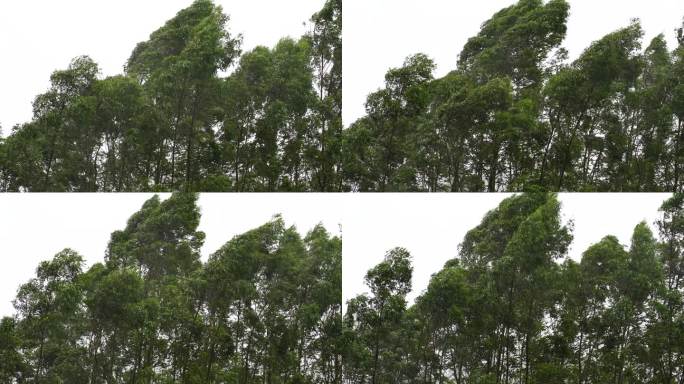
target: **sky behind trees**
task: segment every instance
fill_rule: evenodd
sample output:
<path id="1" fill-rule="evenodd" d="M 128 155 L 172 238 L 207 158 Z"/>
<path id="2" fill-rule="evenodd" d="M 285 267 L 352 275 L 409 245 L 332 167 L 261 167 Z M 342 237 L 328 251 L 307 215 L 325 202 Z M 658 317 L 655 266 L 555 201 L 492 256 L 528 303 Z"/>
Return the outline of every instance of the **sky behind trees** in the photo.
<path id="1" fill-rule="evenodd" d="M 348 206 L 344 214 L 343 281 L 343 306 L 351 298 L 368 290 L 364 283 L 364 277 L 367 271 L 383 260 L 386 252 L 396 247 L 405 247 L 413 257 L 413 289 L 407 297 L 410 304 L 426 288 L 432 275 L 442 269 L 446 261 L 458 255 L 458 246 L 463 240 L 464 235 L 480 223 L 485 213 L 497 207 L 500 202 L 513 194 L 499 193 L 491 194 L 363 194 L 355 196 L 356 204 Z M 600 241 L 604 236 L 615 235 L 622 244 L 628 244 L 635 226 L 644 220 L 654 232 L 653 222 L 659 217 L 658 208 L 671 195 L 666 193 L 612 193 L 606 194 L 584 193 L 559 194 L 563 221 L 574 220 L 574 238 L 569 250 L 569 256 L 577 261 L 590 245 Z"/>
<path id="2" fill-rule="evenodd" d="M 19 286 L 14 303 L 16 315 L 3 317 L 0 323 L 0 383 L 204 383 L 208 384 L 234 382 L 247 384 L 284 382 L 307 384 L 341 383 L 341 239 L 319 224 L 304 232 L 277 216 L 242 233 L 234 234 L 204 261 L 201 247 L 207 235 L 200 226 L 202 214 L 196 193 L 178 192 L 163 200 L 157 195 L 150 197 L 129 218 L 126 224 L 111 233 L 103 260 L 88 267 L 78 251 L 68 248 L 58 251 L 52 259 L 39 262 L 34 276 Z M 230 225 L 221 225 L 224 236 L 231 236 Z M 225 211 L 224 216 L 237 220 Z"/>
<path id="3" fill-rule="evenodd" d="M 408 296 L 411 301 L 427 286 L 431 275 L 441 269 L 445 261 L 457 255 L 457 248 L 466 232 L 479 224 L 483 216 L 511 194 L 494 194 L 282 194 L 276 199 L 269 198 L 268 194 L 201 194 L 199 200 L 202 216 L 199 229 L 207 233 L 207 238 L 201 250 L 203 260 L 233 236 L 261 225 L 277 213 L 281 213 L 286 223 L 294 225 L 304 234 L 320 221 L 332 235 L 339 235 L 344 228 L 343 301 L 367 290 L 362 281 L 366 271 L 382 260 L 386 251 L 397 246 L 408 248 L 414 258 L 413 292 Z M 0 254 L 12 261 L 0 269 L 0 316 L 13 313 L 11 301 L 19 285 L 34 275 L 38 262 L 52 258 L 56 252 L 68 246 L 83 255 L 88 265 L 101 261 L 111 232 L 124 226 L 128 219 L 153 193 L 132 194 L 6 194 L 0 197 L 0 209 L 7 219 L 0 222 Z M 624 244 L 628 243 L 634 226 L 644 219 L 650 227 L 658 216 L 658 207 L 670 195 L 665 193 L 561 194 L 561 212 L 565 221 L 572 219 L 575 223 L 574 238 L 568 255 L 578 260 L 582 251 L 608 234 L 615 235 Z M 171 194 L 159 194 L 164 199 Z"/>
<path id="4" fill-rule="evenodd" d="M 457 2 L 441 0 L 427 0 L 419 2 L 408 0 L 392 1 L 392 7 L 387 6 L 388 0 L 347 1 L 344 11 L 345 28 L 343 34 L 345 53 L 343 57 L 344 76 L 343 83 L 343 122 L 347 126 L 366 113 L 364 105 L 368 94 L 382 87 L 385 73 L 390 67 L 400 67 L 407 56 L 421 52 L 433 59 L 437 65 L 434 77 L 441 77 L 455 68 L 458 55 L 467 39 L 477 34 L 481 24 L 499 10 L 518 2 L 514 0 L 497 0 L 481 2 Z M 664 34 L 671 49 L 675 47 L 674 28 L 680 26 L 684 13 L 684 3 L 677 0 L 657 0 L 649 2 L 638 0 L 617 1 L 568 0 L 571 7 L 567 35 L 562 45 L 569 51 L 569 59 L 574 60 L 592 42 L 617 29 L 627 26 L 631 18 L 640 17 L 647 42 L 660 33 Z"/>
<path id="5" fill-rule="evenodd" d="M 342 0 L 327 0 L 321 10 L 310 16 L 309 23 L 301 22 L 306 32 L 299 38 L 283 37 L 273 46 L 259 45 L 250 49 L 243 44 L 242 28 L 231 29 L 229 12 L 212 0 L 196 0 L 133 47 L 122 74 L 106 76 L 92 56 L 75 56 L 66 69 L 52 71 L 49 88 L 33 100 L 33 119 L 15 127 L 0 144 L 0 189 L 18 191 L 124 191 L 128 192 L 189 190 L 198 191 L 336 191 L 341 189 L 341 161 L 337 144 L 341 133 Z"/>
<path id="6" fill-rule="evenodd" d="M 111 232 L 125 227 L 127 219 L 142 206 L 145 201 L 155 194 L 149 193 L 126 194 L 0 194 L 0 210 L 3 214 L 3 219 L 0 223 L 0 253 L 2 260 L 0 271 L 0 317 L 15 313 L 11 303 L 19 286 L 35 275 L 35 269 L 42 260 L 50 260 L 58 252 L 67 247 L 79 252 L 86 260 L 86 268 L 97 262 L 102 262 Z M 321 195 L 286 194 L 274 199 L 265 194 L 201 194 L 198 203 L 202 213 L 199 230 L 206 232 L 206 239 L 201 251 L 203 261 L 234 236 L 260 226 L 271 220 L 273 215 L 280 213 L 287 225 L 295 225 L 303 235 L 320 222 L 333 236 L 339 234 L 343 206 L 331 202 L 331 196 Z M 162 199 L 168 198 L 171 194 L 159 194 Z"/>
<path id="7" fill-rule="evenodd" d="M 189 6 L 193 0 L 138 1 L 125 0 L 115 2 L 105 1 L 70 0 L 65 2 L 55 2 L 44 0 L 29 0 L 18 2 L 0 2 L 0 35 L 10 37 L 0 40 L 0 51 L 5 59 L 0 77 L 0 106 L 0 124 L 6 137 L 14 124 L 27 122 L 31 119 L 33 98 L 48 89 L 50 76 L 56 68 L 66 68 L 72 58 L 82 55 L 90 55 L 100 67 L 102 77 L 121 73 L 125 62 L 138 42 L 147 40 L 150 34 L 171 18 L 181 9 Z M 282 38 L 288 36 L 297 38 L 305 33 L 308 27 L 303 24 L 324 5 L 324 0 L 314 0 L 290 2 L 275 2 L 267 0 L 239 1 L 215 0 L 231 18 L 229 25 L 231 33 L 243 35 L 242 50 L 247 51 L 258 45 L 273 46 Z"/>
<path id="8" fill-rule="evenodd" d="M 414 265 L 422 262 L 401 246 L 387 251 L 382 261 L 368 270 L 364 278 L 370 294 L 362 294 L 349 299 L 343 321 L 343 333 L 348 341 L 344 350 L 344 383 L 408 383 L 423 384 L 448 383 L 681 383 L 684 378 L 684 355 L 682 271 L 682 214 L 684 210 L 684 195 L 680 193 L 666 199 L 659 208 L 661 216 L 655 223 L 656 232 L 644 220 L 635 225 L 628 241 L 608 234 L 584 250 L 579 261 L 568 254 L 574 229 L 564 220 L 558 194 L 531 192 L 512 196 L 502 201 L 466 234 L 456 258 L 448 260 L 431 278 L 427 289 L 411 303 L 407 302 Z M 622 232 L 620 224 L 616 229 L 609 224 L 593 231 Z M 645 202 L 622 202 L 621 207 L 646 206 Z M 610 213 L 593 206 L 597 218 Z M 578 228 L 587 224 L 579 220 Z"/>

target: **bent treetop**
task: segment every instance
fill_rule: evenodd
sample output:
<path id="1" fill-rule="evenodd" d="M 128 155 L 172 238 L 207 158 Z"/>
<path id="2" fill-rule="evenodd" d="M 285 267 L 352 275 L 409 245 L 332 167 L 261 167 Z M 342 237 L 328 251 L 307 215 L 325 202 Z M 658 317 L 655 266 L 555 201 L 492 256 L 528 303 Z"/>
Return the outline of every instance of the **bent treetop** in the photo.
<path id="1" fill-rule="evenodd" d="M 570 5 L 564 0 L 520 0 L 483 23 L 479 33 L 468 40 L 460 54 L 456 69 L 440 79 L 433 79 L 434 64 L 426 55 L 418 54 L 407 58 L 402 67 L 390 69 L 385 76 L 385 88 L 368 95 L 365 115 L 344 131 L 343 148 L 344 189 L 367 191 L 516 191 L 539 189 L 557 191 L 682 191 L 684 104 L 684 29 L 675 29 L 678 45 L 670 52 L 662 35 L 656 37 L 642 49 L 643 32 L 637 20 L 591 44 L 576 61 L 568 63 L 567 52 L 562 47 Z"/>
<path id="2" fill-rule="evenodd" d="M 151 191 L 174 190 L 213 191 L 327 191 L 340 189 L 338 145 L 341 126 L 341 0 L 328 0 L 322 9 L 311 18 L 310 31 L 299 39 L 283 38 L 274 48 L 258 47 L 243 54 L 240 49 L 241 38 L 230 33 L 228 16 L 210 0 L 196 0 L 133 49 L 122 75 L 99 79 L 97 64 L 87 57 L 76 57 L 66 69 L 53 72 L 49 91 L 35 97 L 32 121 L 14 127 L 8 137 L 0 139 L 0 190 L 17 191 Z M 225 77 L 219 76 L 229 68 L 232 72 Z"/>

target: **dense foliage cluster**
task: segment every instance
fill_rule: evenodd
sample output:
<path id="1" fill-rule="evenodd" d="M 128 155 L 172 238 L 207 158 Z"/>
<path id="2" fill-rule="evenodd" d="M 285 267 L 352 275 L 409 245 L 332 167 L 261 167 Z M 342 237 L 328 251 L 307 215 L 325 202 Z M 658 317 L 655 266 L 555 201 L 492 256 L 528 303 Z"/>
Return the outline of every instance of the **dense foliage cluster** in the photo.
<path id="1" fill-rule="evenodd" d="M 560 46 L 565 36 L 569 7 L 565 0 L 522 0 L 500 11 L 483 24 L 478 35 L 469 39 L 460 54 L 457 68 L 443 78 L 433 79 L 434 63 L 422 53 L 409 57 L 402 67 L 389 70 L 385 77 L 385 88 L 369 95 L 366 104 L 367 115 L 356 121 L 343 134 L 343 165 L 345 189 L 367 191 L 521 191 L 537 187 L 553 191 L 678 191 L 683 190 L 684 150 L 684 30 L 675 30 L 678 46 L 670 52 L 663 35 L 656 36 L 642 51 L 643 32 L 637 20 L 593 43 L 573 62 L 567 61 L 567 51 Z"/>
<path id="2" fill-rule="evenodd" d="M 661 205 L 662 218 L 657 221 L 659 241 L 643 221 L 635 227 L 630 247 L 626 248 L 613 236 L 607 236 L 586 250 L 578 262 L 566 256 L 572 237 L 572 224 L 563 225 L 559 217 L 560 206 L 554 194 L 531 193 L 510 197 L 485 216 L 480 225 L 468 232 L 459 248 L 459 257 L 451 260 L 432 277 L 428 288 L 407 308 L 406 295 L 411 289 L 411 257 L 405 249 L 395 249 L 387 253 L 385 260 L 366 273 L 366 282 L 371 292 L 349 300 L 343 322 L 346 344 L 343 379 L 344 383 L 452 383 L 465 384 L 526 383 L 641 383 L 676 384 L 684 382 L 684 195 L 676 195 Z"/>
<path id="3" fill-rule="evenodd" d="M 32 121 L 14 127 L 8 137 L 0 139 L 0 190 L 43 191 L 135 191 L 158 190 L 227 191 L 328 191 L 341 189 L 339 149 L 341 130 L 341 0 L 328 0 L 321 11 L 312 16 L 309 32 L 298 40 L 284 38 L 274 48 L 258 47 L 241 55 L 241 37 L 232 35 L 228 29 L 228 17 L 210 0 L 195 0 L 191 6 L 183 10 L 134 49 L 122 75 L 99 79 L 97 64 L 86 56 L 75 58 L 67 69 L 52 73 L 50 90 L 36 97 L 33 105 L 34 115 Z"/>
<path id="4" fill-rule="evenodd" d="M 211 256 L 206 264 L 200 261 L 199 251 L 205 235 L 197 229 L 201 217 L 194 194 L 175 194 L 168 199 L 151 198 L 129 220 L 126 229 L 112 233 L 103 263 L 98 263 L 83 272 L 83 258 L 69 248 L 39 265 L 35 278 L 20 287 L 15 300 L 16 316 L 3 318 L 0 324 L 0 383 L 68 383 L 72 384 L 151 383 L 265 383 L 341 383 L 341 238 L 330 236 L 320 224 L 302 238 L 294 227 L 286 227 L 280 218 L 233 238 Z"/>

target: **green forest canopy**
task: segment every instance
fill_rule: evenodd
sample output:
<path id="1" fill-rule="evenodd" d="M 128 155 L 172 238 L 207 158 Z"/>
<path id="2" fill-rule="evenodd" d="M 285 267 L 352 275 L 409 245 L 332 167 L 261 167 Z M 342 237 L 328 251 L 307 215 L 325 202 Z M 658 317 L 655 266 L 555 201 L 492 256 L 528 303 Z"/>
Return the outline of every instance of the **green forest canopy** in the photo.
<path id="1" fill-rule="evenodd" d="M 74 58 L 67 69 L 55 71 L 51 77 L 51 88 L 34 99 L 32 121 L 13 127 L 9 136 L 0 140 L 0 191 L 155 191 L 178 190 L 203 191 L 327 191 L 340 189 L 339 137 L 341 133 L 341 0 L 327 0 L 322 9 L 311 18 L 310 31 L 299 39 L 284 38 L 273 48 L 259 46 L 248 52 L 241 52 L 241 37 L 229 33 L 229 17 L 210 0 L 196 0 L 133 49 L 122 75 L 98 78 L 98 65 L 86 56 Z M 230 68 L 232 73 L 224 78 L 218 75 Z"/>
<path id="2" fill-rule="evenodd" d="M 320 224 L 303 236 L 278 217 L 260 227 L 234 237 L 209 257 L 205 264 L 199 260 L 205 233 L 197 230 L 201 218 L 196 194 L 176 193 L 163 202 L 156 196 L 146 201 L 140 210 L 131 216 L 125 229 L 112 233 L 103 261 L 83 270 L 84 259 L 73 250 L 66 249 L 56 254 L 52 260 L 41 262 L 34 277 L 18 289 L 14 305 L 17 315 L 0 320 L 0 383 L 138 384 L 161 383 L 269 383 L 312 384 L 341 382 L 341 239 L 330 235 Z"/>
<path id="3" fill-rule="evenodd" d="M 674 30 L 679 45 L 670 51 L 662 34 L 642 46 L 643 31 L 638 20 L 592 43 L 576 60 L 569 63 L 566 50 L 562 48 L 570 6 L 565 0 L 520 0 L 515 4 L 501 10 L 483 23 L 480 32 L 468 40 L 460 53 L 456 68 L 444 77 L 434 79 L 434 62 L 423 53 L 408 57 L 402 67 L 390 69 L 385 76 L 385 87 L 369 95 L 366 102 L 366 115 L 344 130 L 342 147 L 344 188 L 348 190 L 371 191 L 527 191 L 539 188 L 551 191 L 683 191 L 684 149 L 684 28 Z"/>
<path id="4" fill-rule="evenodd" d="M 590 383 L 637 383 L 678 384 L 684 382 L 684 194 L 676 194 L 661 205 L 657 238 L 643 221 L 635 226 L 630 247 L 622 246 L 614 236 L 607 236 L 584 251 L 579 262 L 566 257 L 572 238 L 572 223 L 563 226 L 560 216 L 560 204 L 554 193 L 526 193 L 507 198 L 495 209 L 487 213 L 479 225 L 468 232 L 460 246 L 458 257 L 446 262 L 443 269 L 433 275 L 427 289 L 409 307 L 405 296 L 411 291 L 412 259 L 407 249 L 397 248 L 389 251 L 382 262 L 367 272 L 365 281 L 371 292 L 349 299 L 343 321 L 345 345 L 343 382 L 352 384 L 409 383 L 505 384 Z"/>
<path id="5" fill-rule="evenodd" d="M 86 57 L 75 58 L 68 69 L 54 72 L 51 89 L 35 98 L 33 120 L 15 127 L 0 143 L 0 191 L 143 191 L 154 190 L 243 191 L 518 191 L 538 189 L 557 191 L 682 191 L 684 92 L 684 28 L 676 29 L 677 46 L 670 50 L 661 34 L 645 44 L 638 20 L 592 43 L 579 58 L 569 63 L 563 43 L 570 6 L 565 0 L 523 0 L 494 14 L 464 46 L 455 69 L 443 78 L 433 79 L 434 63 L 424 54 L 411 55 L 402 67 L 388 70 L 385 87 L 367 96 L 366 115 L 343 131 L 341 119 L 342 0 L 330 0 L 313 16 L 309 33 L 297 40 L 285 38 L 273 48 L 259 47 L 242 54 L 239 38 L 229 33 L 227 16 L 209 0 L 197 0 L 134 48 L 123 75 L 99 79 L 97 65 Z M 227 77 L 217 76 L 228 67 L 235 70 Z"/>

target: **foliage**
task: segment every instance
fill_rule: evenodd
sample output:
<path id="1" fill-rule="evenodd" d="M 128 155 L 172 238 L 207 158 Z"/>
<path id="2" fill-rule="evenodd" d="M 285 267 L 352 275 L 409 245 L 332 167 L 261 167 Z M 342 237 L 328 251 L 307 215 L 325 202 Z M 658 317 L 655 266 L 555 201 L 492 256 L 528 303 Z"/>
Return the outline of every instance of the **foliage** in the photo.
<path id="1" fill-rule="evenodd" d="M 178 193 L 163 201 L 156 196 L 146 201 L 141 210 L 130 217 L 125 229 L 112 233 L 103 263 L 98 263 L 83 271 L 84 259 L 74 251 L 67 249 L 39 265 L 35 277 L 19 288 L 15 302 L 16 315 L 0 321 L 0 383 L 242 383 L 304 384 L 341 382 L 341 239 L 330 235 L 320 224 L 303 237 L 278 216 L 265 225 L 234 237 L 202 264 L 199 254 L 205 235 L 199 230 L 200 214 L 194 194 Z"/>
<path id="2" fill-rule="evenodd" d="M 570 10 L 566 0 L 520 0 L 483 23 L 479 33 L 468 40 L 459 56 L 457 68 L 442 78 L 432 79 L 433 62 L 422 54 L 410 56 L 402 67 L 390 69 L 386 76 L 385 88 L 368 95 L 365 115 L 344 131 L 342 141 L 344 189 L 355 191 L 533 191 L 681 191 L 683 154 L 680 143 L 682 137 L 684 54 L 680 30 L 679 46 L 670 53 L 662 35 L 653 39 L 645 50 L 641 50 L 642 30 L 637 20 L 591 44 L 574 62 L 567 63 L 567 51 L 561 47 Z"/>
<path id="3" fill-rule="evenodd" d="M 241 37 L 229 33 L 229 17 L 210 0 L 197 0 L 136 46 L 126 64 L 124 74 L 100 79 L 98 65 L 86 56 L 75 58 L 67 69 L 54 72 L 47 92 L 36 97 L 32 121 L 14 127 L 8 137 L 0 140 L 0 190 L 13 191 L 315 191 L 340 191 L 341 91 L 341 0 L 328 0 L 321 11 L 312 16 L 310 26 L 311 32 L 297 40 L 284 38 L 272 49 L 261 46 L 241 55 Z"/>
<path id="4" fill-rule="evenodd" d="M 560 218 L 560 204 L 554 194 L 536 192 L 509 197 L 484 217 L 480 225 L 468 232 L 459 249 L 459 257 L 449 260 L 442 269 L 433 275 L 427 288 L 410 307 L 404 298 L 409 291 L 412 271 L 410 254 L 404 249 L 390 250 L 384 261 L 369 271 L 365 280 L 371 292 L 349 299 L 343 321 L 344 347 L 344 383 L 527 383 L 680 383 L 684 378 L 684 271 L 681 267 L 684 259 L 684 195 L 677 194 L 662 204 L 658 240 L 644 221 L 635 227 L 629 249 L 620 244 L 615 236 L 607 236 L 587 249 L 579 262 L 566 257 L 572 237 L 572 224 L 562 225 Z"/>

